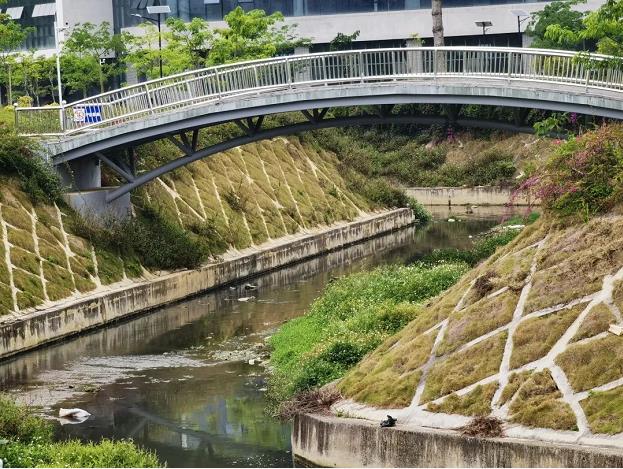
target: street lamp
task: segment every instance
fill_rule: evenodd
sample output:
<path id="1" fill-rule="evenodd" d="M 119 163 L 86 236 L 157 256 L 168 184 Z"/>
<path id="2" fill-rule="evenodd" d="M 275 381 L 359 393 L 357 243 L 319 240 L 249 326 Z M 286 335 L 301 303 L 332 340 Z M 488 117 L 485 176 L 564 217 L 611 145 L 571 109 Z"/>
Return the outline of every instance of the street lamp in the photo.
<path id="1" fill-rule="evenodd" d="M 521 28 L 521 24 L 530 18 L 530 14 L 527 12 L 523 10 L 511 10 L 511 14 L 513 14 L 517 19 L 517 24 L 519 40 L 520 48 L 523 44 L 522 33 Z"/>
<path id="2" fill-rule="evenodd" d="M 166 15 L 172 13 L 169 5 L 165 5 L 163 6 L 147 6 L 147 10 L 148 14 L 153 15 L 157 15 L 157 20 L 152 18 L 141 15 L 137 13 L 131 15 L 131 16 L 138 17 L 151 22 L 157 25 L 158 29 L 159 47 L 159 64 L 160 78 L 163 78 L 163 71 L 162 48 L 161 19 L 162 15 Z"/>
<path id="3" fill-rule="evenodd" d="M 482 35 L 485 36 L 486 34 L 487 29 L 488 29 L 492 26 L 492 22 L 490 21 L 477 21 L 475 22 L 476 26 L 483 28 L 482 29 Z"/>

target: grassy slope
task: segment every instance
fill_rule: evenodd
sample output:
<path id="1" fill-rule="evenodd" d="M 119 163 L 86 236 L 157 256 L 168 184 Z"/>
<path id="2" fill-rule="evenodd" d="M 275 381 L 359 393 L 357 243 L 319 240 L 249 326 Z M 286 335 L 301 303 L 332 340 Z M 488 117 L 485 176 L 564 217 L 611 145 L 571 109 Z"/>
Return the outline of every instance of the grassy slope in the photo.
<path id="1" fill-rule="evenodd" d="M 522 235 L 464 276 L 458 284 L 428 304 L 415 320 L 369 355 L 338 385 L 343 394 L 360 402 L 383 407 L 401 407 L 411 402 L 418 384 L 425 378 L 424 392 L 419 404 L 432 411 L 473 415 L 489 414 L 492 405 L 508 404 L 505 413 L 508 420 L 530 426 L 577 430 L 575 416 L 549 372 L 549 368 L 559 366 L 575 392 L 587 391 L 623 378 L 623 338 L 611 335 L 599 336 L 616 317 L 617 311 L 611 305 L 622 302 L 623 290 L 617 282 L 613 293 L 605 288 L 605 301 L 591 305 L 582 297 L 602 291 L 604 278 L 617 272 L 623 265 L 623 216 L 610 214 L 595 218 L 584 224 L 562 225 L 547 217 L 526 228 Z M 592 393 L 580 402 L 593 432 L 617 433 L 623 431 L 623 414 L 618 390 Z M 513 348 L 508 358 L 512 374 L 498 402 L 492 402 L 493 392 L 488 384 L 464 395 L 460 390 L 487 378 L 485 382 L 504 386 L 508 381 L 499 382 L 498 376 L 508 329 L 520 292 L 530 281 L 528 274 L 533 261 L 536 269 L 523 311 L 518 311 L 522 318 L 512 337 Z M 430 331 L 435 324 L 441 325 L 448 319 L 444 338 L 435 352 L 435 361 L 427 376 L 422 374 L 424 361 L 414 343 L 428 343 L 436 337 L 440 328 Z M 388 382 L 398 383 L 405 374 L 404 361 L 416 356 L 420 365 L 408 371 L 419 376 L 400 392 L 381 392 Z M 538 372 L 525 375 L 519 367 L 528 364 Z M 550 354 L 555 344 L 562 346 L 563 353 Z M 497 294 L 505 286 L 511 289 Z M 477 342 L 479 336 L 487 340 Z"/>
<path id="2" fill-rule="evenodd" d="M 408 186 L 456 186 L 491 185 L 495 184 L 512 185 L 516 183 L 515 176 L 530 168 L 552 152 L 554 145 L 552 140 L 528 135 L 515 135 L 498 132 L 477 136 L 472 132 L 462 132 L 450 138 L 444 134 L 436 135 L 429 129 L 409 135 L 398 133 L 385 132 L 373 129 L 332 129 L 313 133 L 318 141 L 338 154 L 341 159 L 368 176 L 386 176 Z"/>
<path id="3" fill-rule="evenodd" d="M 292 138 L 252 144 L 193 164 L 161 178 L 148 185 L 134 197 L 137 207 L 150 207 L 160 212 L 166 220 L 183 228 L 192 237 L 205 241 L 213 257 L 232 247 L 241 249 L 308 228 L 351 219 L 378 206 L 349 190 L 347 182 L 338 170 L 335 156 Z M 75 234 L 89 232 L 80 228 L 71 210 L 65 207 L 33 203 L 23 191 L 18 180 L 0 176 L 2 189 L 0 197 L 0 316 L 91 291 L 98 286 L 120 281 L 127 277 L 141 276 L 144 272 L 134 259 L 122 258 L 109 250 L 99 247 L 95 249 L 90 241 Z M 154 158 L 172 158 L 176 153 L 167 145 L 152 145 L 144 150 L 153 159 L 143 158 L 144 164 L 155 164 Z"/>

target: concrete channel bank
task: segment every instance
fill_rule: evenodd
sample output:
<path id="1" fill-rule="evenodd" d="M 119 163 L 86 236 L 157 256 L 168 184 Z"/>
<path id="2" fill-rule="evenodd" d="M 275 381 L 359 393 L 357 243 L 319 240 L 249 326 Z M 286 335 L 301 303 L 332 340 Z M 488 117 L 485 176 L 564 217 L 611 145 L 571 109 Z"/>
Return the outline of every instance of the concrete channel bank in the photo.
<path id="1" fill-rule="evenodd" d="M 364 420 L 315 415 L 302 415 L 295 419 L 292 432 L 292 450 L 298 465 L 308 467 L 623 467 L 623 454 L 620 450 L 544 442 L 533 440 L 506 438 L 486 439 L 466 437 L 454 431 L 423 428 L 381 428 L 376 424 Z"/>
<path id="2" fill-rule="evenodd" d="M 196 270 L 171 273 L 152 279 L 97 293 L 50 308 L 11 318 L 0 324 L 0 359 L 98 327 L 108 323 L 175 302 L 223 285 L 231 283 L 357 243 L 391 231 L 411 225 L 415 222 L 411 209 L 398 209 L 364 217 L 351 223 L 344 223 L 311 232 L 274 241 L 258 248 L 226 256 L 221 262 L 207 265 Z"/>

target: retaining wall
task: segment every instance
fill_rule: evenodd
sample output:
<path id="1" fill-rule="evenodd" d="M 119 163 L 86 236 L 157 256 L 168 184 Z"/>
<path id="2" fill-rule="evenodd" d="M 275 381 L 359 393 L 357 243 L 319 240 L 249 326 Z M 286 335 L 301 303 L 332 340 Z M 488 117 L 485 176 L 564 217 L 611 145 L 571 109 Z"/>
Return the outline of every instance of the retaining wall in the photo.
<path id="1" fill-rule="evenodd" d="M 477 186 L 475 187 L 412 187 L 404 189 L 408 195 L 415 198 L 422 204 L 427 205 L 498 205 L 503 206 L 509 203 L 512 193 L 511 189 L 495 186 Z M 524 196 L 515 198 L 512 204 L 522 206 L 538 204 Z"/>
<path id="2" fill-rule="evenodd" d="M 619 450 L 549 443 L 537 441 L 506 438 L 496 439 L 486 439 L 466 437 L 454 431 L 419 428 L 380 428 L 378 424 L 356 419 L 339 418 L 330 416 L 306 415 L 295 418 L 292 433 L 292 451 L 299 466 L 319 467 L 623 467 L 623 453 Z"/>
<path id="3" fill-rule="evenodd" d="M 415 221 L 410 209 L 400 209 L 370 216 L 355 222 L 336 225 L 317 232 L 277 240 L 250 252 L 246 251 L 227 258 L 221 262 L 207 265 L 197 270 L 177 272 L 109 291 L 101 292 L 48 309 L 29 313 L 23 316 L 8 318 L 0 324 L 0 359 L 73 335 L 101 326 L 116 320 L 184 299 L 202 292 L 334 250 L 410 225 Z"/>

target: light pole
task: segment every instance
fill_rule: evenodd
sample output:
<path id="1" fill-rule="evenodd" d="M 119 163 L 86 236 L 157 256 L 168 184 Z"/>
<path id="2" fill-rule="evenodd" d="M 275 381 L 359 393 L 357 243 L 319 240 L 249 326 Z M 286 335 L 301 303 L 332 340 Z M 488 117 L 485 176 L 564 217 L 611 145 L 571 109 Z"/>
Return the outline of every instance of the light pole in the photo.
<path id="1" fill-rule="evenodd" d="M 521 28 L 521 24 L 530 18 L 530 14 L 523 10 L 511 10 L 511 14 L 513 14 L 517 19 L 517 25 L 519 40 L 519 46 L 523 48 L 523 38 Z"/>
<path id="2" fill-rule="evenodd" d="M 492 22 L 490 21 L 477 21 L 475 22 L 476 26 L 483 28 L 482 29 L 482 33 L 483 37 L 486 36 L 486 31 L 492 26 Z"/>
<path id="3" fill-rule="evenodd" d="M 163 78 L 163 70 L 162 47 L 162 42 L 161 21 L 162 15 L 166 15 L 171 13 L 171 8 L 167 5 L 163 6 L 148 6 L 147 9 L 148 14 L 152 15 L 157 15 L 157 20 L 152 18 L 141 15 L 137 13 L 130 15 L 133 16 L 138 17 L 151 22 L 157 25 L 158 30 L 159 50 L 159 66 L 160 78 Z"/>

